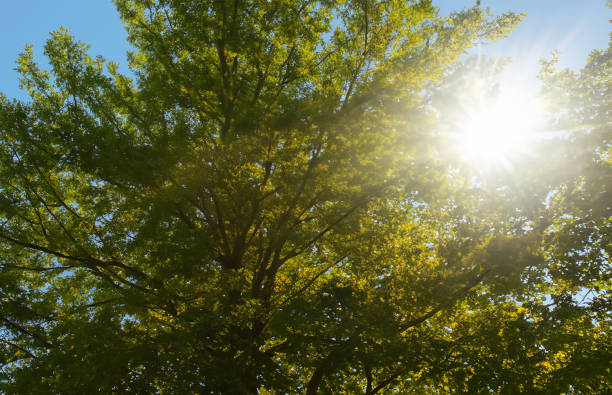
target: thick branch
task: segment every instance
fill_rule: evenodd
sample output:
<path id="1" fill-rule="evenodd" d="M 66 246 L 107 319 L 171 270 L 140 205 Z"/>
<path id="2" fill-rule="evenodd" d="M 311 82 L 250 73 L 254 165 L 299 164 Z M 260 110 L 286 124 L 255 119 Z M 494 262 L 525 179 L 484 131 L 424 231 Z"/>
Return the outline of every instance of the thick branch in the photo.
<path id="1" fill-rule="evenodd" d="M 315 370 L 308 383 L 306 391 L 306 395 L 316 395 L 318 392 L 319 387 L 322 382 L 324 374 L 324 370 L 322 366 L 317 367 Z"/>

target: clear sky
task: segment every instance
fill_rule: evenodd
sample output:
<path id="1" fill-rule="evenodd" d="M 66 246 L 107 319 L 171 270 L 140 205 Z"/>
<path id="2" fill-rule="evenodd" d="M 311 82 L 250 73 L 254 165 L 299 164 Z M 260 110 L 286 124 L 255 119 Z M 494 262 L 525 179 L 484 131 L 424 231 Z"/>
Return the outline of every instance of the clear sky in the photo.
<path id="1" fill-rule="evenodd" d="M 607 47 L 608 35 L 612 27 L 609 21 L 612 17 L 612 10 L 606 7 L 604 0 L 483 0 L 482 5 L 489 7 L 495 14 L 510 10 L 527 13 L 527 17 L 508 38 L 483 49 L 484 54 L 513 57 L 514 64 L 507 72 L 515 74 L 523 74 L 526 80 L 535 82 L 539 58 L 548 57 L 553 49 L 561 50 L 561 66 L 578 69 L 583 65 L 591 49 Z M 126 34 L 111 0 L 29 0 L 11 1 L 5 0 L 0 15 L 0 91 L 9 97 L 24 98 L 24 94 L 19 91 L 17 73 L 13 70 L 14 62 L 26 43 L 33 44 L 35 53 L 40 56 L 45 41 L 51 31 L 63 26 L 69 29 L 76 38 L 91 45 L 91 54 L 101 54 L 107 59 L 120 62 L 125 72 L 125 52 L 128 48 L 125 38 Z M 473 5 L 475 0 L 433 0 L 443 14 Z"/>
<path id="2" fill-rule="evenodd" d="M 521 85 L 531 90 L 530 94 L 535 94 L 539 83 L 536 78 L 540 66 L 539 61 L 543 58 L 550 58 L 553 51 L 558 49 L 559 67 L 567 67 L 577 70 L 584 66 L 589 53 L 594 49 L 604 49 L 608 47 L 609 35 L 611 28 L 612 9 L 606 6 L 606 0 L 482 0 L 481 5 L 489 8 L 495 15 L 510 11 L 527 14 L 515 30 L 506 38 L 480 49 L 484 55 L 510 57 L 512 61 L 503 74 L 507 82 Z M 444 15 L 453 10 L 468 7 L 474 4 L 475 0 L 434 0 Z"/>

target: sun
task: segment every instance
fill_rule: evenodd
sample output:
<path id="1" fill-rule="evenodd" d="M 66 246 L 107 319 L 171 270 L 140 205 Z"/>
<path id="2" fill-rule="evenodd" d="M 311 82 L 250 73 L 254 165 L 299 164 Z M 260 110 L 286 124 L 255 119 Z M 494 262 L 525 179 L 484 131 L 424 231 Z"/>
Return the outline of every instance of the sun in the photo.
<path id="1" fill-rule="evenodd" d="M 480 100 L 466 107 L 463 115 L 457 126 L 456 135 L 457 145 L 460 155 L 463 159 L 481 166 L 489 166 L 498 165 L 511 166 L 514 159 L 529 150 L 535 138 L 535 132 L 542 118 L 542 110 L 536 99 L 520 92 L 519 90 L 505 90 L 492 97 L 488 96 L 486 100 Z"/>

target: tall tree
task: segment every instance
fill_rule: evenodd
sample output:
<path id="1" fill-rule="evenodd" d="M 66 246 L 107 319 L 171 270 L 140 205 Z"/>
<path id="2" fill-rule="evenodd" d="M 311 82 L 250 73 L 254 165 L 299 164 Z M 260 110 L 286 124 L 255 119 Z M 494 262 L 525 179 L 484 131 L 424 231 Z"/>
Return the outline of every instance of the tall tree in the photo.
<path id="1" fill-rule="evenodd" d="M 17 61 L 22 85 L 31 95 L 30 102 L 0 100 L 0 298 L 2 390 L 8 393 L 76 393 L 105 392 L 168 393 L 379 393 L 394 388 L 405 392 L 467 390 L 566 390 L 571 383 L 556 379 L 588 359 L 593 367 L 571 385 L 586 388 L 609 388 L 601 363 L 609 353 L 609 319 L 605 296 L 611 274 L 602 269 L 609 258 L 609 210 L 599 188 L 609 174 L 609 140 L 601 140 L 610 124 L 600 97 L 609 98 L 609 52 L 594 55 L 584 72 L 562 83 L 552 70 L 548 85 L 572 94 L 585 90 L 573 121 L 590 125 L 596 110 L 601 133 L 588 133 L 592 175 L 564 172 L 528 198 L 518 198 L 528 184 L 503 188 L 488 181 L 470 186 L 470 175 L 444 150 L 445 136 L 436 125 L 436 110 L 431 99 L 467 47 L 500 38 L 521 19 L 513 13 L 495 17 L 477 6 L 442 18 L 430 1 L 307 1 L 283 0 L 239 1 L 115 0 L 134 50 L 129 55 L 131 77 L 119 73 L 116 64 L 88 55 L 86 46 L 63 29 L 52 34 L 45 48 L 51 69 L 39 68 L 29 47 Z M 570 296 L 587 287 L 597 294 L 584 307 Z M 576 196 L 586 194 L 601 203 L 596 213 Z M 582 333 L 589 341 L 563 340 Z M 553 308 L 540 299 L 552 294 Z M 549 206 L 540 205 L 551 191 Z"/>

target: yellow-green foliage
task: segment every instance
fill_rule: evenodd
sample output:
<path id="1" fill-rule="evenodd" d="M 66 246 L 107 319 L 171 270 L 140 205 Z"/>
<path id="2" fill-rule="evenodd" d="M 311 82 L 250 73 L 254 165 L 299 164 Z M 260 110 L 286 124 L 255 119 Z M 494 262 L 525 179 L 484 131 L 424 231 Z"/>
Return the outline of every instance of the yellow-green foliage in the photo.
<path id="1" fill-rule="evenodd" d="M 568 140 L 550 141 L 559 157 L 526 160 L 509 179 L 478 173 L 461 166 L 451 152 L 439 118 L 449 110 L 431 98 L 452 93 L 445 82 L 461 71 L 459 58 L 473 44 L 501 38 L 519 22 L 521 15 L 493 16 L 478 6 L 442 18 L 431 1 L 379 0 L 191 0 L 115 0 L 133 49 L 129 55 L 130 75 L 120 75 L 116 64 L 88 54 L 88 48 L 63 29 L 52 34 L 45 48 L 50 70 L 39 67 L 29 46 L 17 61 L 22 85 L 32 98 L 24 103 L 0 98 L 0 387 L 2 393 L 227 393 L 449 393 L 453 392 L 558 393 L 573 389 L 588 393 L 609 391 L 610 323 L 610 51 L 594 52 L 582 74 L 557 73 L 551 63 L 543 72 L 546 89 L 567 101 L 557 105 L 581 148 L 579 159 L 569 157 Z"/>

